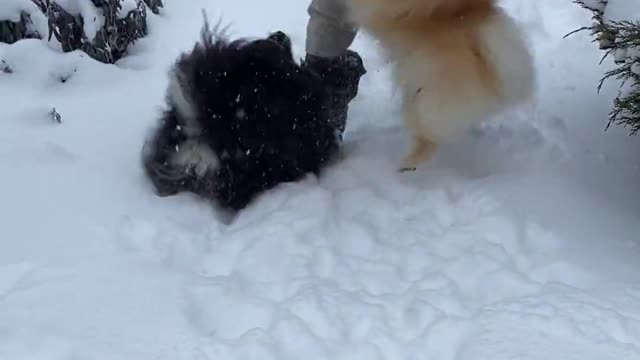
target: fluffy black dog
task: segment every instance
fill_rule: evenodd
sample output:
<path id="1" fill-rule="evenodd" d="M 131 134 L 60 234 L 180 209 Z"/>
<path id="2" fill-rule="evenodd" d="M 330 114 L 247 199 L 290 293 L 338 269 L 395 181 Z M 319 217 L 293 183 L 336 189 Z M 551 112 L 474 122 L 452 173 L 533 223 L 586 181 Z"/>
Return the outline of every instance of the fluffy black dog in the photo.
<path id="1" fill-rule="evenodd" d="M 294 61 L 289 37 L 282 32 L 276 32 L 263 39 L 229 41 L 210 29 L 205 20 L 200 42 L 189 52 L 181 55 L 170 72 L 170 81 L 166 99 L 168 105 L 152 138 L 146 142 L 143 153 L 144 168 L 158 195 L 167 196 L 187 191 L 215 201 L 223 208 L 236 211 L 243 208 L 262 192 L 284 182 L 296 181 L 310 173 L 318 174 L 340 152 L 341 126 L 329 117 L 329 95 L 318 75 L 300 66 Z"/>

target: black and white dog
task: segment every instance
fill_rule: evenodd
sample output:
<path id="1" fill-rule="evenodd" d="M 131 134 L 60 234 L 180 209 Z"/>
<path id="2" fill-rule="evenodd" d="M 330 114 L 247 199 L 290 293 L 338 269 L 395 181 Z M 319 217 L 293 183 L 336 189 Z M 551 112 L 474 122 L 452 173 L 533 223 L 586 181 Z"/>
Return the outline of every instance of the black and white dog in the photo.
<path id="1" fill-rule="evenodd" d="M 223 208 L 236 211 L 246 207 L 257 195 L 282 183 L 298 180 L 310 173 L 317 174 L 338 155 L 340 148 L 339 124 L 334 124 L 328 112 L 329 96 L 319 76 L 294 62 L 289 37 L 282 32 L 271 33 L 268 37 L 250 41 L 245 39 L 229 41 L 208 26 L 206 18 L 200 40 L 190 52 L 182 54 L 171 70 L 166 100 L 168 107 L 164 112 L 152 137 L 145 144 L 143 152 L 144 169 L 160 197 L 187 191 L 212 200 Z"/>

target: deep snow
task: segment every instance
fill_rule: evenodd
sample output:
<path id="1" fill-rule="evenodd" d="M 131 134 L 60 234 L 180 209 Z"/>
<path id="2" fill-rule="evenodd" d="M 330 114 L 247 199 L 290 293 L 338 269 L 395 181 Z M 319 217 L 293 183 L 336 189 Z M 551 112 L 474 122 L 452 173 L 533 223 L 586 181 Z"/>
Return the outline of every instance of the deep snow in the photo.
<path id="1" fill-rule="evenodd" d="M 202 25 L 200 8 L 231 23 L 233 36 L 260 36 L 279 28 L 291 34 L 297 56 L 303 56 L 307 1 L 197 0 L 168 0 L 161 16 L 151 15 L 150 36 L 136 44 L 130 55 L 115 66 L 100 64 L 79 53 L 61 54 L 56 44 L 31 39 L 11 45 L 0 44 L 0 56 L 14 72 L 0 74 L 0 162 L 0 360 L 114 360 L 165 359 L 177 360 L 396 359 L 463 360 L 540 359 L 619 360 L 640 358 L 640 205 L 639 140 L 617 126 L 604 133 L 608 111 L 618 87 L 611 81 L 597 95 L 596 84 L 611 62 L 598 63 L 602 55 L 586 32 L 563 39 L 563 35 L 590 22 L 590 13 L 567 0 L 504 0 L 504 6 L 526 27 L 536 56 L 540 89 L 535 103 L 478 127 L 467 137 L 444 147 L 431 164 L 413 174 L 394 172 L 406 143 L 388 71 L 373 41 L 362 33 L 353 47 L 363 55 L 369 71 L 352 106 L 346 135 L 348 157 L 321 177 L 285 185 L 265 195 L 230 223 L 205 203 L 189 195 L 158 199 L 144 177 L 139 162 L 142 143 L 162 104 L 168 67 L 180 52 L 191 47 Z M 53 122 L 47 113 L 55 106 L 63 123 Z"/>

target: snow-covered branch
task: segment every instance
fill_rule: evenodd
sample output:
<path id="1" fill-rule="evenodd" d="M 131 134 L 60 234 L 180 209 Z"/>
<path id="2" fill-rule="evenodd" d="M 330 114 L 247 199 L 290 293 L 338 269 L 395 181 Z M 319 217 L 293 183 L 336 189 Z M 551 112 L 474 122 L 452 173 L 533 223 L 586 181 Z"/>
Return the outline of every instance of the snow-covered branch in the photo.
<path id="1" fill-rule="evenodd" d="M 624 0 L 575 0 L 574 2 L 593 12 L 592 18 L 594 21 L 592 25 L 583 27 L 567 35 L 586 30 L 594 37 L 594 41 L 598 41 L 601 49 L 606 50 L 603 59 L 612 56 L 616 67 L 606 72 L 597 88 L 599 92 L 605 80 L 614 78 L 620 82 L 621 89 L 614 100 L 613 107 L 609 115 L 609 122 L 607 127 L 613 124 L 631 127 L 631 134 L 635 135 L 640 129 L 640 3 Z"/>

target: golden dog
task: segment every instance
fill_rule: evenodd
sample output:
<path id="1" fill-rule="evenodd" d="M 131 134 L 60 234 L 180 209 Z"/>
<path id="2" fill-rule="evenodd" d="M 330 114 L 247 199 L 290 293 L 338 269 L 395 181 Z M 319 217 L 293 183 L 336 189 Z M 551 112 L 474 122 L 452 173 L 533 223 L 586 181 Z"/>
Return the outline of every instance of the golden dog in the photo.
<path id="1" fill-rule="evenodd" d="M 366 31 L 379 40 L 394 66 L 394 78 L 403 95 L 403 113 L 405 125 L 412 138 L 410 148 L 404 159 L 400 170 L 414 170 L 421 164 L 429 160 L 439 144 L 468 129 L 477 121 L 486 119 L 493 114 L 524 102 L 533 92 L 535 81 L 532 57 L 527 47 L 521 31 L 516 24 L 494 0 L 347 0 L 351 16 Z"/>

